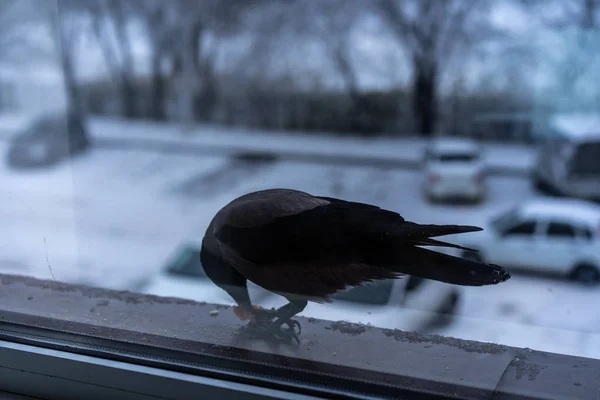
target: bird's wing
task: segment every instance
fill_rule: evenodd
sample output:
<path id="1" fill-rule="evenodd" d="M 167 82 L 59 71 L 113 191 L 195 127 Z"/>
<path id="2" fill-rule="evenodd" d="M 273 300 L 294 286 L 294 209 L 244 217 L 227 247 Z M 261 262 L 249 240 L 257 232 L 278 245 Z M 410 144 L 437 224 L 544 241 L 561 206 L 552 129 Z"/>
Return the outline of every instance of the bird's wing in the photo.
<path id="1" fill-rule="evenodd" d="M 248 228 L 250 229 L 267 225 L 280 218 L 294 215 L 331 203 L 327 200 L 322 198 L 316 197 L 304 192 L 294 190 L 282 189 L 270 189 L 250 193 L 237 198 L 224 207 L 217 214 L 214 219 L 214 232 L 219 231 L 224 226 L 228 226 L 238 228 Z"/>
<path id="2" fill-rule="evenodd" d="M 474 252 L 478 252 L 478 250 L 476 249 L 466 247 L 447 242 L 437 240 L 433 239 L 425 239 L 421 240 L 416 240 L 412 241 L 412 244 L 419 246 L 445 247 L 453 248 L 458 249 Z"/>
<path id="3" fill-rule="evenodd" d="M 407 245 L 442 246 L 454 247 L 455 245 L 434 240 L 429 238 L 444 235 L 482 230 L 478 227 L 457 225 L 422 225 L 407 221 L 399 214 L 370 204 L 346 201 L 329 197 L 314 197 L 302 192 L 294 192 L 282 196 L 275 192 L 278 201 L 273 202 L 273 197 L 264 196 L 256 197 L 250 202 L 239 202 L 228 214 L 214 232 L 216 238 L 236 252 L 240 257 L 256 265 L 276 264 L 320 260 L 335 260 L 339 262 L 362 262 L 361 255 L 370 253 L 383 241 L 392 240 L 396 243 Z"/>
<path id="4" fill-rule="evenodd" d="M 230 219 L 215 229 L 215 237 L 223 244 L 234 250 L 244 259 L 257 265 L 276 264 L 319 260 L 356 261 L 354 256 L 362 252 L 366 240 L 384 237 L 406 222 L 398 213 L 365 204 L 317 198 L 323 205 L 301 210 L 297 213 L 262 216 L 253 220 L 263 222 L 253 225 L 246 224 L 251 217 L 244 217 L 244 225 L 239 224 L 237 219 Z M 261 205 L 253 210 L 246 209 L 247 213 L 266 213 L 271 205 L 265 206 Z M 239 215 L 244 214 L 240 209 Z"/>

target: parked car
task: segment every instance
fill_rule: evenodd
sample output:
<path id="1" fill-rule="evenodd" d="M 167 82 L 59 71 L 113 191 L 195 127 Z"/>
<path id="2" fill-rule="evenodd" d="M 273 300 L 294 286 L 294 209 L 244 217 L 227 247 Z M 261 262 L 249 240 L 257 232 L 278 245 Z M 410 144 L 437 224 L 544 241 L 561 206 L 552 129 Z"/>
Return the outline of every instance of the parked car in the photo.
<path id="1" fill-rule="evenodd" d="M 544 193 L 563 195 L 591 200 L 600 200 L 600 115 L 572 115 L 558 115 L 550 119 L 549 123 L 538 134 L 537 160 L 532 171 L 532 180 L 535 187 Z"/>
<path id="2" fill-rule="evenodd" d="M 573 199 L 542 198 L 530 200 L 496 216 L 483 226 L 484 230 L 476 235 L 466 234 L 456 238 L 455 242 L 477 250 L 478 252 L 464 251 L 461 255 L 465 258 L 479 260 L 528 271 L 558 274 L 584 283 L 598 283 L 600 279 L 600 206 L 583 200 Z"/>
<path id="3" fill-rule="evenodd" d="M 214 284 L 206 275 L 200 261 L 201 240 L 192 240 L 179 246 L 167 260 L 157 276 L 153 277 L 136 291 L 144 293 L 170 297 L 176 297 L 216 304 L 227 305 L 234 305 L 233 299 L 225 291 Z M 259 303 L 276 294 L 274 294 L 250 282 L 247 287 L 252 301 Z"/>
<path id="4" fill-rule="evenodd" d="M 15 135 L 8 149 L 7 158 L 8 164 L 13 167 L 33 167 L 48 166 L 82 152 L 90 145 L 84 120 L 79 116 L 73 113 L 54 113 L 42 115 L 22 131 Z"/>
<path id="5" fill-rule="evenodd" d="M 486 191 L 486 178 L 481 146 L 474 141 L 466 139 L 457 139 L 446 138 L 434 140 L 427 145 L 424 154 L 424 172 L 423 189 L 428 199 L 435 201 L 450 199 L 464 199 L 472 201 L 479 201 L 483 199 Z"/>
<path id="6" fill-rule="evenodd" d="M 343 320 L 355 323 L 369 323 L 374 326 L 393 329 L 424 330 L 431 326 L 438 326 L 449 323 L 459 304 L 460 294 L 458 286 L 410 276 L 395 280 L 387 280 L 356 287 L 337 294 L 333 303 L 321 304 L 309 302 L 307 308 L 299 315 L 334 321 Z M 150 279 L 146 284 L 136 290 L 143 293 L 202 301 L 213 304 L 234 305 L 233 299 L 223 290 L 210 281 L 203 271 L 199 256 L 201 240 L 194 240 L 180 246 L 167 261 L 159 274 Z M 287 300 L 248 281 L 249 294 L 253 303 L 268 309 L 277 308 L 285 304 Z"/>

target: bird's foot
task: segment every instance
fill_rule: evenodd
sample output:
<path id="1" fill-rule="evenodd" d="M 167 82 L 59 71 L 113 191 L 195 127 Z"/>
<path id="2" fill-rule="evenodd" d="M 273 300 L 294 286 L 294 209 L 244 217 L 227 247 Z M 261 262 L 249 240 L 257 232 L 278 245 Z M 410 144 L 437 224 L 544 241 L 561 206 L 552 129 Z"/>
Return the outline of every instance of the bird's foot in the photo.
<path id="1" fill-rule="evenodd" d="M 276 318 L 279 318 L 279 314 L 278 310 L 274 309 L 259 309 L 261 310 L 255 311 L 254 318 L 255 323 L 265 326 L 273 323 Z M 298 329 L 298 334 L 302 333 L 301 332 L 301 327 L 300 323 L 296 320 L 289 319 L 283 322 L 283 324 L 287 325 L 289 329 L 293 330 Z"/>
<path id="2" fill-rule="evenodd" d="M 301 332 L 301 326 L 299 322 L 291 319 L 283 322 L 274 321 L 267 325 L 259 323 L 252 321 L 248 324 L 248 328 L 252 331 L 257 333 L 270 335 L 274 337 L 279 339 L 290 340 L 295 340 L 299 345 L 300 341 L 298 336 Z M 299 330 L 296 333 L 296 327 Z M 286 328 L 282 327 L 287 324 Z"/>

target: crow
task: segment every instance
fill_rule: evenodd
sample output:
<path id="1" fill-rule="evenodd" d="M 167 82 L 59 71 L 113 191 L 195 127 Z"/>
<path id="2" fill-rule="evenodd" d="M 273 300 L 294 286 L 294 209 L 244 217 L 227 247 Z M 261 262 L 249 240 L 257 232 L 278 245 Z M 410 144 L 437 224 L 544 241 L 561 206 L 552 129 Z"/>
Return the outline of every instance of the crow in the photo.
<path id="1" fill-rule="evenodd" d="M 400 214 L 374 205 L 321 196 L 290 189 L 268 189 L 249 193 L 236 198 L 219 210 L 210 223 L 202 240 L 200 259 L 206 274 L 215 284 L 225 290 L 238 305 L 234 310 L 241 319 L 250 318 L 249 327 L 272 336 L 299 341 L 295 327 L 300 334 L 300 324 L 291 318 L 303 311 L 309 301 L 321 303 L 332 301 L 331 296 L 339 291 L 376 280 L 397 278 L 409 275 L 465 286 L 479 286 L 497 284 L 510 279 L 510 273 L 500 266 L 466 260 L 421 247 L 436 246 L 473 250 L 432 238 L 445 235 L 481 231 L 477 226 L 420 224 L 405 220 Z M 276 310 L 266 310 L 252 304 L 247 289 L 248 280 L 287 299 L 289 303 Z"/>

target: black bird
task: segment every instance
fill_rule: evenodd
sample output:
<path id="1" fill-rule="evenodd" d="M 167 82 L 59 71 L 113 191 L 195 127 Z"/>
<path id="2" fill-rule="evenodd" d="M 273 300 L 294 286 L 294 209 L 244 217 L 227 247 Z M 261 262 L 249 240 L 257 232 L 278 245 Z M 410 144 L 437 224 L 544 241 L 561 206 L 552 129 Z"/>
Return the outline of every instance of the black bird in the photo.
<path id="1" fill-rule="evenodd" d="M 294 329 L 300 324 L 291 318 L 305 308 L 308 301 L 329 302 L 333 294 L 347 288 L 380 279 L 398 278 L 404 275 L 412 275 L 453 284 L 469 286 L 480 286 L 500 283 L 510 278 L 509 272 L 496 265 L 475 262 L 423 248 L 418 246 L 438 246 L 468 249 L 460 246 L 432 239 L 439 236 L 483 230 L 479 227 L 459 225 L 425 225 L 407 221 L 399 214 L 373 205 L 320 196 L 290 189 L 271 189 L 249 193 L 235 199 L 218 211 L 208 227 L 203 240 L 200 257 L 207 276 L 217 285 L 229 293 L 244 313 L 252 316 L 250 326 L 278 337 L 298 339 Z M 247 280 L 288 299 L 289 303 L 276 310 L 264 310 L 252 305 L 247 288 Z"/>

